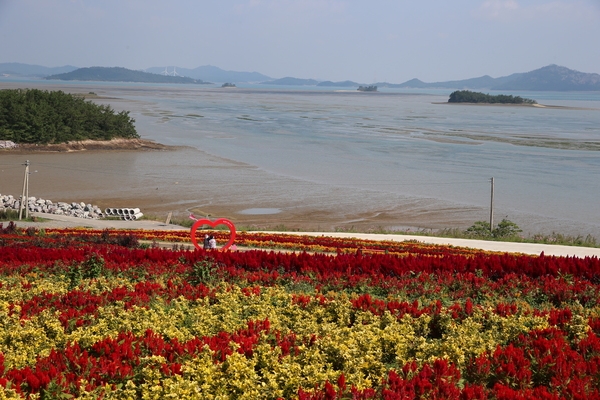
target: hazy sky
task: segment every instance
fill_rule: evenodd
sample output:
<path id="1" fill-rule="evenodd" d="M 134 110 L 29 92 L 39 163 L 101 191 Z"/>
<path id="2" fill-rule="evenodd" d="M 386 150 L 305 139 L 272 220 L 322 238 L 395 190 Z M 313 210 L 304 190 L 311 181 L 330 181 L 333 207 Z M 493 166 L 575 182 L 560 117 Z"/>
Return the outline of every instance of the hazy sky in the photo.
<path id="1" fill-rule="evenodd" d="M 557 64 L 584 72 L 600 73 L 600 0 L 160 0 L 0 0 L 0 62 L 20 62 L 54 67 L 70 64 L 78 67 L 101 66 L 119 66 L 134 69 L 175 65 L 186 68 L 213 65 L 226 70 L 259 72 L 275 78 L 287 76 L 325 80 L 351 80 L 367 83 L 378 81 L 400 83 L 415 77 L 427 82 L 470 78 L 487 74 L 496 77 L 533 70 L 549 64 Z"/>

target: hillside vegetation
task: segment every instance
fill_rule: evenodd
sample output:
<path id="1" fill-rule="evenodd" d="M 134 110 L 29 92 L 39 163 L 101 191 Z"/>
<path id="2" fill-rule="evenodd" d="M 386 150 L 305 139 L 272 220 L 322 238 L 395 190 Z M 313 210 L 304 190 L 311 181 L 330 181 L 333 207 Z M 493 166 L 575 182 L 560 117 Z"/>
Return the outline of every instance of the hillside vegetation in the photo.
<path id="1" fill-rule="evenodd" d="M 460 91 L 455 91 L 451 93 L 448 102 L 451 103 L 478 103 L 501 104 L 536 104 L 536 101 L 518 96 L 506 95 L 491 95 L 478 92 L 474 92 L 467 90 L 462 90 Z"/>
<path id="2" fill-rule="evenodd" d="M 94 140 L 110 140 L 116 138 L 124 138 L 128 139 L 139 138 L 134 125 L 134 119 L 130 117 L 128 111 L 122 111 L 117 113 L 107 105 L 98 105 L 79 97 L 59 91 L 44 91 L 36 89 L 17 89 L 15 90 L 0 90 L 0 140 L 8 140 L 18 143 L 55 144 L 89 139 Z"/>

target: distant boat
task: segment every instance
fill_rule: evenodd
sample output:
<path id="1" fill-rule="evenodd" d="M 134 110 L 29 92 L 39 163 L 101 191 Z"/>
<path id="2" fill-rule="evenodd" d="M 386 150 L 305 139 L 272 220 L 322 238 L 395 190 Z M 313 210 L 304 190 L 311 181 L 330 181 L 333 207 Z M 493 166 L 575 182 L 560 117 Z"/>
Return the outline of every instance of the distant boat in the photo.
<path id="1" fill-rule="evenodd" d="M 233 83 L 223 83 L 221 87 L 224 88 L 234 88 L 237 86 Z"/>
<path id="2" fill-rule="evenodd" d="M 375 85 L 371 85 L 369 86 L 359 86 L 357 90 L 359 91 L 368 92 L 373 92 L 377 91 L 377 86 Z"/>

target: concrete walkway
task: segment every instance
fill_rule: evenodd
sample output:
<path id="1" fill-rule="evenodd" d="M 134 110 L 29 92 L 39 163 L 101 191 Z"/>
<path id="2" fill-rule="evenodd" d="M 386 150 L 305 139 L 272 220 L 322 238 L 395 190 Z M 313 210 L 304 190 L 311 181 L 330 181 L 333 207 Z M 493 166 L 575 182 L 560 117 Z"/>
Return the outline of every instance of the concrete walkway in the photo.
<path id="1" fill-rule="evenodd" d="M 425 236 L 386 234 L 349 233 L 338 232 L 285 232 L 292 235 L 324 236 L 342 238 L 355 238 L 379 241 L 403 241 L 412 240 L 425 243 L 465 247 L 500 252 L 521 253 L 525 254 L 538 255 L 542 252 L 546 255 L 588 257 L 600 257 L 600 248 L 525 243 L 503 242 L 465 239 L 445 238 Z M 18 227 L 34 226 L 40 228 L 55 228 L 82 227 L 96 229 L 133 229 L 156 230 L 189 230 L 189 228 L 150 220 L 127 221 L 117 220 L 95 220 L 41 213 L 32 213 L 33 216 L 48 219 L 48 221 L 40 222 L 32 222 L 16 221 Z M 275 234 L 283 232 L 265 232 Z"/>
<path id="2" fill-rule="evenodd" d="M 87 219 L 75 217 L 60 215 L 32 212 L 30 216 L 42 218 L 48 221 L 38 222 L 15 221 L 18 227 L 27 227 L 32 226 L 40 228 L 70 228 L 81 227 L 95 229 L 133 229 L 156 230 L 188 230 L 190 229 L 178 225 L 166 224 L 163 222 L 148 220 L 127 221 L 123 220 L 97 219 Z"/>

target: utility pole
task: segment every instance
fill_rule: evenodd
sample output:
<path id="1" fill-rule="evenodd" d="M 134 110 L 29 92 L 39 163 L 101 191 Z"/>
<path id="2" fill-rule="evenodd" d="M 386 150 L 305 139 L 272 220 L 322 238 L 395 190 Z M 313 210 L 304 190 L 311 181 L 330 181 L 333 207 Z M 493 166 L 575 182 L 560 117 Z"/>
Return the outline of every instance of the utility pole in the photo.
<path id="1" fill-rule="evenodd" d="M 493 230 L 493 219 L 494 199 L 494 177 L 492 177 L 491 180 L 491 193 L 490 212 L 490 232 L 494 231 Z"/>
<path id="2" fill-rule="evenodd" d="M 22 214 L 23 208 L 25 208 L 26 218 L 28 217 L 28 187 L 29 171 L 29 167 L 30 163 L 29 160 L 26 160 L 25 167 L 26 165 L 24 178 L 23 189 L 21 199 L 19 210 L 19 220 L 23 219 L 22 218 Z"/>

